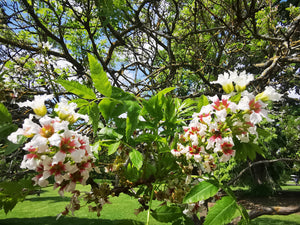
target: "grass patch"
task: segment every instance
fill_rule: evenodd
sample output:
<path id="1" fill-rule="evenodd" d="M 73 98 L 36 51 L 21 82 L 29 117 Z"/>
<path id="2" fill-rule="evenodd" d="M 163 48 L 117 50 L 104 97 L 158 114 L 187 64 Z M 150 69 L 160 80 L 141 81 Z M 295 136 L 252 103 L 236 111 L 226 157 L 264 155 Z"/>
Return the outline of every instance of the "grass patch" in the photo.
<path id="1" fill-rule="evenodd" d="M 63 197 L 58 195 L 57 190 L 53 190 L 53 187 L 42 188 L 41 196 L 34 195 L 28 196 L 24 202 L 18 203 L 14 209 L 6 215 L 2 209 L 0 212 L 0 225 L 33 225 L 31 224 L 39 225 L 56 225 L 60 224 L 69 225 L 82 225 L 80 224 L 88 225 L 96 224 L 107 225 L 141 225 L 146 224 L 147 212 L 142 212 L 137 217 L 134 213 L 134 209 L 141 207 L 137 201 L 137 200 L 126 195 L 122 194 L 118 197 L 112 198 L 110 200 L 112 204 L 108 204 L 104 205 L 99 219 L 95 213 L 88 211 L 88 207 L 83 207 L 78 211 L 75 212 L 75 216 L 62 217 L 58 220 L 56 220 L 58 214 L 64 210 L 65 206 L 69 203 L 70 195 Z M 167 224 L 155 221 L 153 218 L 150 218 L 150 224 L 157 225 Z M 90 186 L 80 187 L 80 190 L 88 191 Z M 158 205 L 158 202 L 154 202 L 154 207 Z"/>
<path id="2" fill-rule="evenodd" d="M 82 208 L 78 211 L 76 211 L 74 217 L 69 216 L 60 218 L 59 220 L 56 220 L 57 215 L 64 210 L 65 206 L 69 203 L 70 195 L 63 197 L 58 195 L 57 190 L 53 190 L 53 187 L 42 188 L 41 196 L 34 195 L 28 196 L 24 202 L 18 203 L 14 209 L 6 215 L 2 209 L 0 212 L 0 225 L 33 225 L 58 225 L 62 224 L 67 225 L 92 225 L 96 224 L 107 225 L 144 225 L 146 222 L 147 212 L 142 212 L 137 217 L 134 213 L 134 209 L 141 207 L 137 201 L 137 200 L 126 195 L 122 194 L 118 197 L 112 198 L 109 200 L 113 203 L 111 204 L 104 205 L 100 218 L 96 217 L 96 213 L 89 212 L 87 206 Z M 257 225 L 300 225 L 300 214 L 293 214 L 286 216 L 262 216 L 253 220 L 252 224 Z M 285 191 L 300 191 L 300 186 L 299 186 L 289 184 L 281 187 Z M 152 225 L 164 225 L 167 223 L 160 223 L 151 218 L 149 223 Z M 81 190 L 89 191 L 89 185 L 84 187 L 80 187 Z M 153 203 L 153 209 L 160 203 L 155 201 Z M 241 191 L 238 187 L 235 191 Z"/>
<path id="3" fill-rule="evenodd" d="M 252 222 L 251 225 L 271 225 L 300 225 L 300 215 L 298 214 L 290 214 L 292 215 L 284 216 L 279 216 L 275 215 L 267 216 L 262 216 L 251 221 Z"/>

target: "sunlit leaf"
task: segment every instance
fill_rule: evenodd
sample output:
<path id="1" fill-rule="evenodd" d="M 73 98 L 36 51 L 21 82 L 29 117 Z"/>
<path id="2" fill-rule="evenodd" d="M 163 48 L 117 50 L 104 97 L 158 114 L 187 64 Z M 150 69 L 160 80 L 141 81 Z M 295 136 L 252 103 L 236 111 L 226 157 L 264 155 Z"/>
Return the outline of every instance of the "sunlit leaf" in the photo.
<path id="1" fill-rule="evenodd" d="M 138 151 L 134 149 L 129 153 L 129 155 L 130 159 L 133 165 L 134 166 L 138 169 L 140 169 L 142 167 L 143 163 L 143 158 L 142 154 Z"/>
<path id="2" fill-rule="evenodd" d="M 62 80 L 57 80 L 56 82 L 60 84 L 68 91 L 80 97 L 87 99 L 96 99 L 96 96 L 92 89 L 88 88 L 87 86 L 83 85 L 76 81 Z"/>
<path id="3" fill-rule="evenodd" d="M 237 204 L 235 200 L 229 196 L 223 196 L 220 201 L 219 199 L 213 207 L 209 209 L 208 213 L 205 219 L 204 225 L 221 225 L 228 224 L 234 217 L 238 208 Z"/>
<path id="4" fill-rule="evenodd" d="M 207 199 L 210 197 L 214 196 L 218 191 L 219 187 L 212 181 L 203 181 L 201 182 L 192 188 L 184 198 L 183 201 L 183 203 L 193 203 Z"/>
<path id="5" fill-rule="evenodd" d="M 182 210 L 179 207 L 175 206 L 170 206 L 164 205 L 156 209 L 151 213 L 152 217 L 156 219 L 157 221 L 167 223 L 167 222 L 171 222 L 176 220 L 180 217 L 183 216 Z"/>
<path id="6" fill-rule="evenodd" d="M 89 54 L 88 56 L 91 75 L 93 82 L 95 88 L 102 94 L 107 97 L 110 97 L 112 93 L 112 87 L 110 81 L 109 81 L 106 73 L 103 69 L 101 65 L 95 57 Z"/>

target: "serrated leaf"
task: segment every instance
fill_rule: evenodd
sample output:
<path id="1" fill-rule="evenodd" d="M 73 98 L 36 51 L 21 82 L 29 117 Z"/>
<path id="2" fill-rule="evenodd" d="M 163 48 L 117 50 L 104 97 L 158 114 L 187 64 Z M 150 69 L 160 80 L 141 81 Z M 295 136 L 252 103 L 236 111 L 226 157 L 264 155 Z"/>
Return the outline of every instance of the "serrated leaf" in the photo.
<path id="1" fill-rule="evenodd" d="M 184 198 L 183 201 L 183 203 L 193 203 L 207 199 L 215 195 L 218 191 L 219 187 L 212 181 L 202 181 L 191 189 Z"/>
<path id="2" fill-rule="evenodd" d="M 226 196 L 221 198 L 221 200 L 218 200 L 215 205 L 211 208 L 209 210 L 207 215 L 205 219 L 204 225 L 222 225 L 227 224 L 232 221 L 235 215 L 238 208 L 237 204 L 235 200 L 229 196 Z"/>
<path id="3" fill-rule="evenodd" d="M 116 152 L 120 144 L 120 141 L 109 145 L 108 148 L 108 155 L 110 155 Z"/>
<path id="4" fill-rule="evenodd" d="M 119 101 L 131 100 L 135 100 L 135 99 L 134 95 L 130 94 L 131 93 L 126 92 L 120 88 L 116 87 L 113 86 L 112 89 L 112 93 L 111 98 L 112 98 Z"/>
<path id="5" fill-rule="evenodd" d="M 88 101 L 84 99 L 74 99 L 71 101 L 69 102 L 73 102 L 76 103 L 78 108 L 82 107 L 83 106 L 89 105 L 89 101 Z"/>
<path id="6" fill-rule="evenodd" d="M 129 139 L 132 133 L 135 129 L 137 124 L 138 124 L 138 119 L 139 113 L 141 109 L 139 105 L 136 101 L 124 101 L 124 105 L 125 105 L 127 111 L 126 126 L 126 136 L 127 140 Z"/>
<path id="7" fill-rule="evenodd" d="M 236 153 L 235 158 L 239 160 L 246 160 L 248 157 L 250 160 L 254 160 L 256 157 L 256 153 L 258 153 L 262 155 L 264 154 L 262 148 L 261 150 L 260 146 L 254 143 L 242 143 L 236 140 L 234 141 L 235 145 L 234 148 L 236 149 Z"/>
<path id="8" fill-rule="evenodd" d="M 114 129 L 106 127 L 105 127 L 101 129 L 99 133 L 99 135 L 104 137 L 105 138 L 111 139 L 114 140 L 121 140 L 123 136 L 122 134 L 117 133 Z"/>
<path id="9" fill-rule="evenodd" d="M 91 119 L 94 132 L 95 133 L 97 132 L 99 124 L 100 119 L 99 114 L 100 116 L 100 112 L 98 106 L 95 102 L 92 102 L 89 106 L 89 110 L 88 114 Z"/>
<path id="10" fill-rule="evenodd" d="M 11 123 L 12 121 L 12 119 L 11 115 L 8 110 L 4 105 L 5 104 L 0 103 L 0 123 Z"/>
<path id="11" fill-rule="evenodd" d="M 172 222 L 176 220 L 180 217 L 183 216 L 182 210 L 179 207 L 175 206 L 170 206 L 164 205 L 156 209 L 151 213 L 152 217 L 156 219 L 157 221 L 166 223 L 168 222 Z"/>
<path id="12" fill-rule="evenodd" d="M 112 99 L 106 98 L 104 98 L 99 104 L 99 108 L 102 115 L 107 122 L 111 116 L 112 113 L 115 107 L 118 102 Z"/>
<path id="13" fill-rule="evenodd" d="M 142 167 L 143 163 L 143 158 L 142 154 L 138 151 L 134 149 L 129 153 L 129 155 L 130 159 L 133 165 L 134 166 L 138 169 L 140 169 Z"/>
<path id="14" fill-rule="evenodd" d="M 106 73 L 103 69 L 101 65 L 95 57 L 89 54 L 88 56 L 91 75 L 93 82 L 95 88 L 103 95 L 107 97 L 110 97 L 112 93 L 112 87 L 110 81 L 109 81 Z"/>
<path id="15" fill-rule="evenodd" d="M 80 97 L 87 99 L 96 99 L 96 96 L 92 89 L 88 88 L 87 86 L 83 85 L 76 81 L 62 80 L 55 81 L 60 84 L 68 91 Z"/>

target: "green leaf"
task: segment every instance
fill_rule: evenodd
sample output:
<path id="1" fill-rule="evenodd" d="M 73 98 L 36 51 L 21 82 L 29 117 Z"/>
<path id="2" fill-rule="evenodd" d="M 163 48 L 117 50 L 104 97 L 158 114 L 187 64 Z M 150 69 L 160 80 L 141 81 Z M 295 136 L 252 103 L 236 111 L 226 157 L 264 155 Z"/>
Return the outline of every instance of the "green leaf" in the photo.
<path id="1" fill-rule="evenodd" d="M 28 138 L 22 135 L 19 135 L 18 138 L 18 142 L 19 143 L 15 144 L 11 142 L 9 142 L 7 148 L 6 146 L 5 151 L 4 155 L 8 155 L 12 153 L 22 146 L 25 142 L 27 139 Z"/>
<path id="2" fill-rule="evenodd" d="M 270 132 L 269 133 L 266 129 L 258 128 L 257 127 L 257 132 L 259 136 L 261 136 L 265 138 L 269 137 L 271 135 Z"/>
<path id="3" fill-rule="evenodd" d="M 129 163 L 126 168 L 125 173 L 126 178 L 130 181 L 135 182 L 139 180 L 140 176 L 140 174 L 141 172 L 136 169 L 138 168 L 134 167 L 131 163 Z"/>
<path id="4" fill-rule="evenodd" d="M 175 206 L 170 206 L 164 205 L 156 209 L 151 213 L 152 217 L 156 219 L 157 221 L 166 223 L 171 222 L 176 220 L 180 217 L 183 216 L 182 210 L 179 207 Z"/>
<path id="5" fill-rule="evenodd" d="M 235 95 L 231 97 L 230 96 L 230 101 L 237 103 L 240 101 L 241 97 L 241 93 L 239 93 Z"/>
<path id="6" fill-rule="evenodd" d="M 143 163 L 143 158 L 142 154 L 138 151 L 134 149 L 129 153 L 129 155 L 130 159 L 133 165 L 134 166 L 138 169 L 140 169 L 142 167 Z"/>
<path id="7" fill-rule="evenodd" d="M 0 123 L 10 123 L 12 122 L 12 118 L 11 115 L 6 107 L 1 103 L 0 104 Z"/>
<path id="8" fill-rule="evenodd" d="M 167 88 L 166 88 L 161 91 L 157 93 L 157 96 L 161 96 L 166 94 L 170 92 L 175 89 L 177 88 L 175 87 L 169 87 Z"/>
<path id="9" fill-rule="evenodd" d="M 263 151 L 260 147 L 260 146 L 254 143 L 243 143 L 239 141 L 236 139 L 234 139 L 235 146 L 233 147 L 236 149 L 236 153 L 235 158 L 238 160 L 246 160 L 248 157 L 250 160 L 254 160 L 256 157 L 256 153 L 261 154 L 263 157 L 264 153 Z"/>
<path id="10" fill-rule="evenodd" d="M 112 87 L 110 81 L 109 81 L 106 73 L 103 69 L 101 65 L 95 57 L 89 54 L 88 53 L 89 64 L 92 78 L 94 86 L 100 93 L 107 97 L 110 97 L 112 93 Z"/>
<path id="11" fill-rule="evenodd" d="M 227 196 L 223 197 L 222 198 L 222 199 L 216 202 L 216 203 L 213 207 L 209 209 L 208 213 L 205 219 L 204 225 L 220 225 L 227 224 L 231 222 L 235 215 L 238 208 L 236 201 L 231 197 Z"/>
<path id="12" fill-rule="evenodd" d="M 0 123 L 0 140 L 5 139 L 6 139 L 8 135 L 17 129 L 17 125 L 10 123 Z"/>
<path id="13" fill-rule="evenodd" d="M 135 129 L 139 119 L 138 120 L 139 113 L 141 109 L 137 101 L 124 101 L 124 104 L 126 108 L 127 113 L 126 124 L 126 137 L 128 141 L 131 135 Z"/>
<path id="14" fill-rule="evenodd" d="M 108 155 L 110 155 L 116 152 L 120 144 L 120 141 L 109 145 L 108 148 Z"/>
<path id="15" fill-rule="evenodd" d="M 76 103 L 78 108 L 82 108 L 81 107 L 89 105 L 89 101 L 88 101 L 84 99 L 74 99 L 69 102 L 73 102 Z"/>
<path id="16" fill-rule="evenodd" d="M 88 111 L 89 117 L 90 117 L 92 121 L 92 125 L 93 127 L 94 133 L 96 133 L 98 129 L 100 118 L 100 112 L 98 106 L 95 102 L 92 102 L 89 106 L 89 113 Z"/>
<path id="17" fill-rule="evenodd" d="M 183 203 L 193 203 L 204 200 L 208 199 L 208 198 L 213 196 L 217 193 L 219 188 L 214 181 L 202 181 L 191 189 L 184 198 L 183 201 Z"/>
<path id="18" fill-rule="evenodd" d="M 123 136 L 124 135 L 122 135 L 118 133 L 113 129 L 111 128 L 105 127 L 101 129 L 99 133 L 99 136 L 102 136 L 102 138 L 106 138 L 114 140 L 121 140 Z"/>
<path id="19" fill-rule="evenodd" d="M 96 96 L 92 89 L 88 88 L 87 86 L 83 85 L 76 81 L 62 80 L 58 80 L 57 83 L 61 84 L 66 90 L 80 97 L 87 99 L 96 99 Z"/>
<path id="20" fill-rule="evenodd" d="M 201 95 L 198 101 L 198 106 L 197 104 L 198 111 L 200 111 L 202 107 L 208 105 L 209 103 L 208 99 L 205 95 Z"/>
<path id="21" fill-rule="evenodd" d="M 124 91 L 120 88 L 114 87 L 112 87 L 112 93 L 111 98 L 112 98 L 119 101 L 131 100 L 135 100 L 135 96 L 129 93 Z"/>
<path id="22" fill-rule="evenodd" d="M 107 122 L 111 116 L 112 113 L 115 107 L 118 102 L 113 99 L 108 98 L 104 98 L 99 104 L 99 108 L 102 115 Z"/>

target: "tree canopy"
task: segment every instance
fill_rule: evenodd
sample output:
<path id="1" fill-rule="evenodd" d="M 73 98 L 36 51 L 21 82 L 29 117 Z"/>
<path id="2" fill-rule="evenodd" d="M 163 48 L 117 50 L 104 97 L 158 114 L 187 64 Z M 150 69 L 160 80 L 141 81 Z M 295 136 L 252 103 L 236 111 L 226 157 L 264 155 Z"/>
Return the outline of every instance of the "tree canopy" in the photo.
<path id="1" fill-rule="evenodd" d="M 297 1 L 229 1 L 225 0 L 209 1 L 185 1 L 165 0 L 161 1 L 89 0 L 13 0 L 11 1 L 1 1 L 1 71 L 28 91 L 50 92 L 52 80 L 70 78 L 80 80 L 88 85 L 90 79 L 87 65 L 87 54 L 91 53 L 99 60 L 104 70 L 108 73 L 113 85 L 130 91 L 137 95 L 144 95 L 171 86 L 178 86 L 177 95 L 184 97 L 207 93 L 212 94 L 219 91 L 218 87 L 210 83 L 217 75 L 229 70 L 244 70 L 257 76 L 252 83 L 253 87 L 259 91 L 268 84 L 279 85 L 283 94 L 294 87 L 299 94 L 297 80 L 299 65 L 299 10 Z"/>

